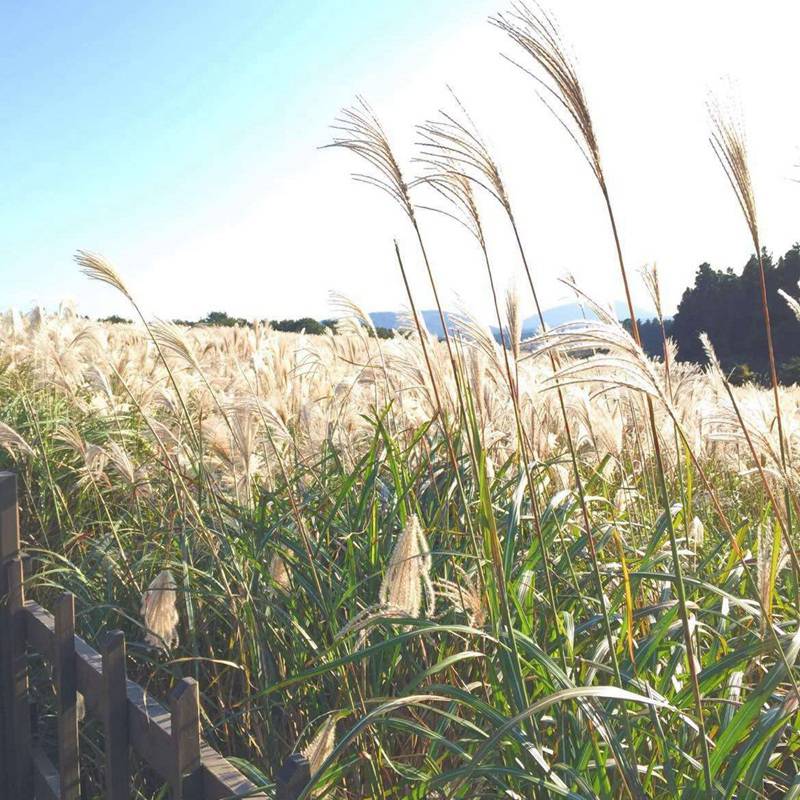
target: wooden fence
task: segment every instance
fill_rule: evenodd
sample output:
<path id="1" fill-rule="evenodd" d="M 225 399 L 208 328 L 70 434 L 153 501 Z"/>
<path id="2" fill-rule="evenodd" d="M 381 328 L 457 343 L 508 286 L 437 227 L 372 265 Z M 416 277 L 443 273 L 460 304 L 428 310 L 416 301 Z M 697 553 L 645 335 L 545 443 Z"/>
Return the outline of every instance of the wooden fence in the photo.
<path id="1" fill-rule="evenodd" d="M 142 687 L 126 678 L 125 638 L 121 630 L 108 633 L 98 653 L 74 632 L 75 609 L 73 595 L 62 594 L 53 614 L 25 596 L 22 553 L 20 547 L 16 475 L 0 471 L 0 598 L 6 598 L 0 604 L 0 800 L 78 800 L 81 796 L 77 694 L 83 695 L 86 715 L 101 721 L 104 741 L 104 795 L 107 800 L 121 800 L 130 796 L 130 749 L 171 787 L 173 797 L 182 800 L 217 800 L 248 797 L 266 800 L 267 796 L 200 738 L 198 683 L 189 677 L 181 680 L 171 694 L 168 709 L 149 696 Z M 52 669 L 56 703 L 57 764 L 43 750 L 29 690 L 29 652 L 38 653 Z M 276 776 L 275 800 L 295 800 L 309 780 L 309 762 L 300 754 L 290 756 Z"/>

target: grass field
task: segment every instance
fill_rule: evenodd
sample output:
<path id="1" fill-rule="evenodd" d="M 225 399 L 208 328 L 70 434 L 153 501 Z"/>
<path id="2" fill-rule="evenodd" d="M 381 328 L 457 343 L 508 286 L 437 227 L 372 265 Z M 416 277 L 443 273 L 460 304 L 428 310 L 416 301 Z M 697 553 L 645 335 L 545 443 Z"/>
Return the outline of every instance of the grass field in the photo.
<path id="1" fill-rule="evenodd" d="M 731 386 L 712 360 L 706 369 L 677 362 L 669 345 L 665 361 L 651 361 L 616 319 L 597 306 L 598 322 L 569 325 L 520 342 L 521 299 L 496 288 L 478 208 L 498 201 L 520 246 L 520 274 L 537 305 L 536 283 L 499 170 L 463 108 L 421 128 L 425 187 L 405 179 L 382 129 L 365 104 L 343 112 L 335 142 L 367 161 L 368 177 L 400 204 L 418 238 L 420 251 L 396 256 L 421 260 L 436 291 L 414 193 L 426 187 L 466 227 L 482 253 L 503 344 L 466 314 L 442 342 L 429 336 L 415 315 L 412 286 L 407 330 L 386 341 L 373 336 L 368 315 L 344 298 L 334 298 L 341 319 L 335 336 L 279 334 L 267 328 L 186 328 L 141 317 L 132 325 L 95 323 L 70 313 L 7 315 L 0 324 L 0 460 L 21 475 L 25 545 L 38 562 L 30 591 L 45 603 L 64 587 L 77 595 L 79 631 L 89 639 L 120 626 L 129 638 L 129 675 L 163 698 L 180 675 L 199 678 L 205 737 L 266 787 L 289 751 L 307 750 L 315 775 L 304 796 L 343 798 L 536 797 L 800 797 L 797 658 L 800 649 L 797 474 L 800 389 Z M 620 243 L 589 110 L 570 60 L 546 17 L 523 10 L 497 21 L 579 145 L 608 207 L 611 236 Z M 736 128 L 717 113 L 712 136 L 759 253 L 758 226 L 742 140 Z M 80 252 L 79 266 L 138 305 L 114 268 L 100 257 Z M 145 774 L 136 776 L 138 797 L 156 793 Z M 619 246 L 620 291 L 627 291 L 629 275 Z M 644 276 L 660 310 L 657 273 Z"/>

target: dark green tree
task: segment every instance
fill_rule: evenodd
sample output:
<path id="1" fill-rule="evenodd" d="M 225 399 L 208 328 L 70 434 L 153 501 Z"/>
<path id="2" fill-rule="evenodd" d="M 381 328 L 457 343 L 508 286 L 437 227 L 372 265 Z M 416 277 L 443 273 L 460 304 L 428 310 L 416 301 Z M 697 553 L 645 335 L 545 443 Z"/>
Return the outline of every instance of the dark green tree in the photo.
<path id="1" fill-rule="evenodd" d="M 664 331 L 662 334 L 661 323 L 657 318 L 644 320 L 638 319 L 637 323 L 642 346 L 646 353 L 652 357 L 659 358 L 663 358 L 663 335 L 671 337 L 673 323 L 671 319 L 664 320 Z M 624 328 L 630 332 L 632 331 L 630 318 L 623 321 Z"/>
<path id="2" fill-rule="evenodd" d="M 685 290 L 673 321 L 672 334 L 678 344 L 678 359 L 705 363 L 706 359 L 698 337 L 701 332 L 706 332 L 724 369 L 729 371 L 738 368 L 736 378 L 745 380 L 768 372 L 767 346 L 762 317 L 758 260 L 752 255 L 739 276 L 730 268 L 724 271 L 714 269 L 705 262 L 696 271 L 694 285 Z M 775 263 L 769 253 L 763 252 L 764 265 L 776 360 L 781 365 L 789 365 L 792 359 L 800 355 L 800 324 L 778 292 L 778 288 L 797 298 L 800 275 L 800 244 L 796 244 Z M 780 376 L 786 381 L 788 374 Z"/>

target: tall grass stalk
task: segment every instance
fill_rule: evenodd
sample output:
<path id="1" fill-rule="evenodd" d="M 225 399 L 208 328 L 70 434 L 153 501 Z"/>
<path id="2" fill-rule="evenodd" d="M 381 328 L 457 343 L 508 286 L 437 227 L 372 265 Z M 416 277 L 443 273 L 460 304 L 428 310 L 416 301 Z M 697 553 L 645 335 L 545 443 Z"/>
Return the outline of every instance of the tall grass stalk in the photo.
<path id="1" fill-rule="evenodd" d="M 633 337 L 640 348 L 641 342 L 618 230 L 590 113 L 578 74 L 564 47 L 557 27 L 543 10 L 534 11 L 520 4 L 509 16 L 500 15 L 491 20 L 532 58 L 548 79 L 550 84 L 535 76 L 540 85 L 556 100 L 558 110 L 553 112 L 570 134 L 589 165 L 602 194 L 608 215 L 630 318 Z M 713 793 L 709 753 L 705 730 L 704 713 L 696 666 L 696 660 L 686 604 L 686 595 L 665 475 L 663 459 L 652 401 L 648 394 L 646 399 L 659 489 L 671 545 L 681 618 L 683 626 L 688 666 L 691 673 L 699 731 L 698 738 L 703 761 L 704 783 L 706 790 Z M 566 113 L 565 121 L 558 112 Z"/>

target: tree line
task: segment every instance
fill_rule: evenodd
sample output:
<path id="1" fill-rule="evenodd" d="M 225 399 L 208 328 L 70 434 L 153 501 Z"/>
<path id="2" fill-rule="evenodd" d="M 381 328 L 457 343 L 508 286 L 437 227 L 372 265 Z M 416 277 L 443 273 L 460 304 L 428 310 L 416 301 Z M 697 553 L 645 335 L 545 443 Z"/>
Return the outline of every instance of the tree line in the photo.
<path id="1" fill-rule="evenodd" d="M 730 268 L 725 270 L 713 269 L 709 263 L 700 264 L 695 274 L 694 283 L 684 291 L 675 316 L 664 321 L 667 336 L 676 341 L 678 360 L 705 364 L 707 359 L 699 338 L 701 332 L 707 333 L 722 367 L 736 384 L 751 381 L 767 384 L 769 372 L 766 335 L 763 320 L 758 258 L 752 255 L 739 275 Z M 778 290 L 798 298 L 800 275 L 800 244 L 795 244 L 776 261 L 766 250 L 762 251 L 768 302 L 778 374 L 782 384 L 800 383 L 800 323 Z M 643 346 L 649 354 L 659 357 L 663 356 L 663 339 L 659 320 L 638 321 Z M 626 319 L 625 325 L 630 329 L 630 321 Z"/>
<path id="2" fill-rule="evenodd" d="M 752 255 L 739 275 L 730 268 L 723 270 L 715 269 L 708 263 L 701 264 L 695 273 L 694 284 L 685 290 L 673 318 L 637 320 L 643 348 L 653 357 L 663 358 L 663 334 L 676 341 L 678 360 L 705 364 L 707 360 L 699 339 L 699 333 L 707 333 L 722 366 L 735 384 L 751 381 L 767 384 L 769 370 L 766 336 L 763 322 L 758 258 Z M 800 242 L 776 260 L 765 249 L 762 253 L 776 360 L 780 382 L 787 384 L 800 383 L 800 323 L 779 293 L 779 289 L 795 297 L 799 295 L 800 265 Z M 335 328 L 335 320 L 305 317 L 297 319 L 266 320 L 274 330 L 318 335 Z M 223 311 L 212 311 L 198 321 L 174 320 L 179 324 L 194 326 L 247 326 L 251 321 L 231 316 Z M 389 338 L 395 334 L 392 329 L 378 326 L 375 331 L 380 338 Z M 102 321 L 129 322 L 121 317 L 111 316 Z M 624 325 L 630 330 L 630 320 L 625 320 Z"/>
<path id="3" fill-rule="evenodd" d="M 260 321 L 264 324 L 269 324 L 272 329 L 281 332 L 305 333 L 312 335 L 320 335 L 329 330 L 335 332 L 336 319 L 325 319 L 320 321 L 314 318 L 304 317 L 296 319 L 271 320 L 265 319 Z M 252 320 L 239 317 L 234 317 L 223 311 L 210 311 L 203 319 L 196 320 L 174 319 L 173 323 L 189 327 L 202 326 L 233 327 L 246 327 L 252 325 Z M 391 338 L 395 332 L 387 327 L 375 326 L 375 333 L 380 338 Z M 111 315 L 98 321 L 112 323 L 130 323 L 130 320 L 117 315 Z"/>

